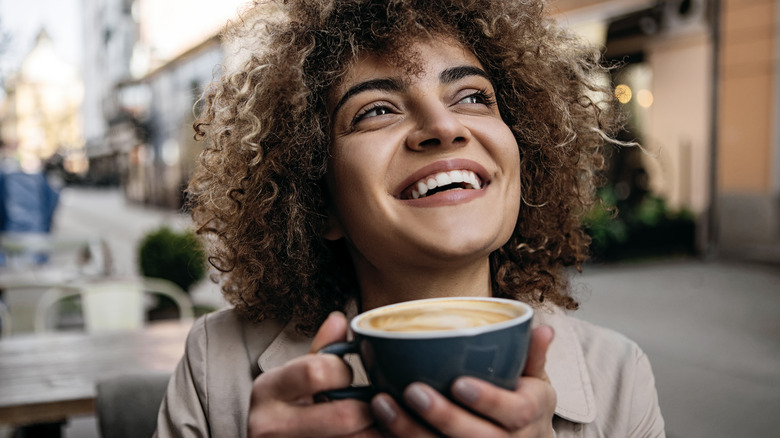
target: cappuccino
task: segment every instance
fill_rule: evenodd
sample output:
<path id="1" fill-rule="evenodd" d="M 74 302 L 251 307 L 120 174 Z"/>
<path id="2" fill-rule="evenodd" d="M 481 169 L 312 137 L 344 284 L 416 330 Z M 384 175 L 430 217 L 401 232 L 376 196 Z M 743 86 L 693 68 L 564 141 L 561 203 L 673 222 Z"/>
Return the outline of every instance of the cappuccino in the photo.
<path id="1" fill-rule="evenodd" d="M 473 376 L 509 390 L 513 390 L 525 364 L 534 310 L 527 304 L 515 300 L 487 297 L 451 297 L 410 301 L 379 307 L 356 316 L 349 324 L 355 337 L 347 342 L 338 342 L 325 347 L 319 352 L 339 355 L 358 354 L 372 384 L 368 386 L 353 386 L 323 392 L 328 399 L 356 398 L 368 402 L 378 392 L 386 392 L 397 400 L 403 400 L 403 390 L 414 381 L 424 382 L 448 397 L 452 382 L 460 376 Z"/>
<path id="2" fill-rule="evenodd" d="M 360 328 L 393 332 L 419 332 L 457 330 L 499 323 L 506 321 L 524 314 L 524 309 L 499 302 L 476 300 L 452 299 L 454 300 L 439 300 L 430 302 L 402 304 L 368 313 L 357 323 Z"/>

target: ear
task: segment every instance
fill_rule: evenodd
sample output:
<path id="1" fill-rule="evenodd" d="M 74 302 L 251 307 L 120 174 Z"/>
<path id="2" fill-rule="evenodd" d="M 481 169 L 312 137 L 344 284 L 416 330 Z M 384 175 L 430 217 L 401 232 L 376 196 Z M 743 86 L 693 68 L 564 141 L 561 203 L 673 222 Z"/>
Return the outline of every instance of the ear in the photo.
<path id="1" fill-rule="evenodd" d="M 327 209 L 328 223 L 328 227 L 326 231 L 322 236 L 327 240 L 335 241 L 345 237 L 342 225 L 332 210 L 332 206 Z"/>

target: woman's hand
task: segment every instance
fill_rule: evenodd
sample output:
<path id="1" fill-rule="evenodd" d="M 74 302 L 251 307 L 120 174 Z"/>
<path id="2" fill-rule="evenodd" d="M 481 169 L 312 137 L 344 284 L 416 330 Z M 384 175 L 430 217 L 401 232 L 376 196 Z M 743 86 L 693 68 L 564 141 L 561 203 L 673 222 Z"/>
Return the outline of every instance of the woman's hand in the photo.
<path id="1" fill-rule="evenodd" d="M 375 415 L 390 434 L 399 437 L 421 437 L 443 435 L 451 437 L 499 437 L 548 438 L 553 437 L 552 420 L 556 403 L 556 394 L 545 372 L 546 352 L 554 336 L 553 328 L 542 326 L 533 330 L 527 364 L 515 390 L 508 391 L 478 379 L 464 377 L 457 380 L 452 387 L 452 393 L 468 410 L 452 402 L 428 386 L 421 383 L 413 383 L 404 392 L 404 403 L 429 424 L 423 425 L 408 414 L 388 394 L 379 394 L 372 400 L 371 405 Z"/>
<path id="2" fill-rule="evenodd" d="M 313 341 L 310 354 L 292 361 L 278 368 L 263 373 L 255 379 L 252 390 L 248 421 L 248 437 L 379 437 L 379 433 L 373 426 L 375 420 L 370 411 L 368 404 L 355 400 L 341 400 L 316 404 L 313 397 L 321 391 L 350 386 L 352 379 L 352 369 L 338 356 L 326 354 L 320 355 L 312 354 L 330 343 L 346 340 L 347 322 L 343 314 L 334 313 L 323 323 Z"/>

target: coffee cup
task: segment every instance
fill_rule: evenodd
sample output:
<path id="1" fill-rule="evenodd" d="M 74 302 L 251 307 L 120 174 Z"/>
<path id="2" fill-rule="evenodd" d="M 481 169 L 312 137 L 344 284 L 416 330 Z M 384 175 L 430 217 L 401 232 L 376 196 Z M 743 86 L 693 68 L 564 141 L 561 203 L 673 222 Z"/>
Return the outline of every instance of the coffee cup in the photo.
<path id="1" fill-rule="evenodd" d="M 400 401 L 405 387 L 414 382 L 426 383 L 446 396 L 451 397 L 450 388 L 455 379 L 462 376 L 470 376 L 485 380 L 505 389 L 513 390 L 526 362 L 533 310 L 529 305 L 516 300 L 476 297 L 451 297 L 407 301 L 370 310 L 353 318 L 349 325 L 355 337 L 351 341 L 335 343 L 324 347 L 320 352 L 343 356 L 350 353 L 358 354 L 371 382 L 370 386 L 356 386 L 323 392 L 328 399 L 355 398 L 368 401 L 376 392 L 386 392 Z"/>

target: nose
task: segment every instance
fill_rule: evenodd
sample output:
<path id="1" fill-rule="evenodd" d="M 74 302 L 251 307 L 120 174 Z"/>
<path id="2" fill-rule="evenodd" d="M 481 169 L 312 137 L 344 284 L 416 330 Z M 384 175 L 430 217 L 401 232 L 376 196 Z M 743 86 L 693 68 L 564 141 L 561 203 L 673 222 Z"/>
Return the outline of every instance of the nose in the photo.
<path id="1" fill-rule="evenodd" d="M 441 103 L 437 102 L 419 110 L 416 115 L 418 123 L 413 132 L 408 135 L 406 142 L 409 150 L 420 151 L 433 148 L 455 148 L 465 146 L 471 138 L 471 134 L 467 127 L 459 120 L 458 116 L 450 111 Z"/>

